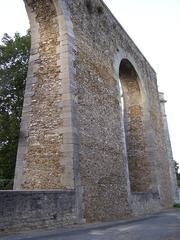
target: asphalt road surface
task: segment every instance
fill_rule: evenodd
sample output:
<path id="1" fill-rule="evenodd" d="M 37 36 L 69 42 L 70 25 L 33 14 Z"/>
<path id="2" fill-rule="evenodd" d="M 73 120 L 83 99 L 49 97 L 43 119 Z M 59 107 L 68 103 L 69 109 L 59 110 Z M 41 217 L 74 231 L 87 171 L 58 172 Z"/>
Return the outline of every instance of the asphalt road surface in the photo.
<path id="1" fill-rule="evenodd" d="M 132 219 L 124 221 L 119 221 L 103 224 L 86 224 L 77 228 L 69 229 L 65 229 L 46 231 L 35 231 L 18 234 L 6 236 L 0 236 L 0 240 L 180 240 L 180 209 L 174 209 L 165 212 L 148 217 L 139 219 Z"/>

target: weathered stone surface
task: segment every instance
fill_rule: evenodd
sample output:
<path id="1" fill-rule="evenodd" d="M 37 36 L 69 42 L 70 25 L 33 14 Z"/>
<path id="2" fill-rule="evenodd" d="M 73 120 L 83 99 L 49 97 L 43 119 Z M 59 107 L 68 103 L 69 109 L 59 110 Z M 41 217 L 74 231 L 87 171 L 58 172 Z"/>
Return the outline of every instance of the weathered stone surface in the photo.
<path id="1" fill-rule="evenodd" d="M 64 20 L 59 19 L 62 13 L 59 12 L 53 2 L 49 0 L 43 1 L 25 1 L 27 10 L 29 16 L 32 29 L 37 29 L 32 31 L 32 45 L 30 61 L 30 66 L 27 78 L 27 83 L 24 104 L 22 119 L 21 135 L 17 160 L 14 189 L 74 189 L 73 156 L 65 161 L 67 152 L 74 152 L 74 147 L 66 136 L 67 132 L 71 134 L 73 126 L 71 112 L 72 108 L 71 95 L 63 92 L 69 85 L 69 72 L 68 68 L 70 63 L 68 52 L 73 50 L 68 47 L 67 41 L 64 42 L 66 32 L 60 31 L 60 27 L 65 28 L 65 26 L 60 26 L 60 23 L 64 24 Z"/>
<path id="2" fill-rule="evenodd" d="M 167 207 L 171 207 L 173 203 L 172 183 L 169 168 L 167 144 L 163 119 L 161 111 L 155 71 L 105 5 L 102 0 L 47 0 L 43 1 L 29 0 L 25 1 L 31 24 L 32 34 L 32 46 L 22 118 L 21 135 L 19 143 L 14 189 L 75 189 L 75 211 L 78 219 L 84 218 L 88 221 L 105 221 L 127 216 L 150 213 Z"/>
<path id="3" fill-rule="evenodd" d="M 167 155 L 168 153 L 169 166 L 170 178 L 172 191 L 172 195 L 174 200 L 174 202 L 179 202 L 180 200 L 179 190 L 178 187 L 175 170 L 174 163 L 173 153 L 172 152 L 170 139 L 168 125 L 167 118 L 165 110 L 165 105 L 166 101 L 164 98 L 164 93 L 160 92 L 162 93 L 159 93 L 159 97 L 160 101 L 161 111 L 163 119 L 164 133 L 166 145 Z"/>
<path id="4" fill-rule="evenodd" d="M 75 209 L 75 191 L 0 191 L 0 233 L 12 231 L 19 231 L 40 228 L 53 228 L 62 227 L 66 225 L 74 224 L 76 222 Z"/>

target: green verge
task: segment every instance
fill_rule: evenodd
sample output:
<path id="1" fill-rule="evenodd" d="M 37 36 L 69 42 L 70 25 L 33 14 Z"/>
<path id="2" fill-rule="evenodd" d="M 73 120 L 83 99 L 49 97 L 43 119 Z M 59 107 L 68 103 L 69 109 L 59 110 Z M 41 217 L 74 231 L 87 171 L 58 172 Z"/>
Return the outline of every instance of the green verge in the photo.
<path id="1" fill-rule="evenodd" d="M 175 208 L 180 208 L 180 203 L 176 203 L 172 206 Z"/>

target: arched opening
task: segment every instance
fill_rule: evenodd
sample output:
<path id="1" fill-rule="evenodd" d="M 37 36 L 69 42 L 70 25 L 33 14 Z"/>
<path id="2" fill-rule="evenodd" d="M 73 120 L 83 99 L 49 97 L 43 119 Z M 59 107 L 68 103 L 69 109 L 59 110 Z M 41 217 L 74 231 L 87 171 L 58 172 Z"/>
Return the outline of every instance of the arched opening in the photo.
<path id="1" fill-rule="evenodd" d="M 122 97 L 124 125 L 127 154 L 128 163 L 129 169 L 130 187 L 132 192 L 145 192 L 150 190 L 151 184 L 150 172 L 149 169 L 145 149 L 143 115 L 144 115 L 143 104 L 143 99 L 140 87 L 138 81 L 139 78 L 137 73 L 133 66 L 126 58 L 121 61 L 119 72 L 120 79 L 122 92 Z"/>

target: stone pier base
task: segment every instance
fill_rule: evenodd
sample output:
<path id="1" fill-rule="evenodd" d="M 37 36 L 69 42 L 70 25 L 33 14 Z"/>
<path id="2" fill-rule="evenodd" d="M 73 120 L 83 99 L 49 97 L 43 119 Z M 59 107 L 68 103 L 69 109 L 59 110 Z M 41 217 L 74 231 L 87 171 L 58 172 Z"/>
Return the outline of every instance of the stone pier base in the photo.
<path id="1" fill-rule="evenodd" d="M 0 191 L 0 233 L 13 231 L 14 232 L 40 228 L 42 229 L 47 228 L 56 228 L 65 226 L 73 224 L 77 222 L 75 215 L 75 195 L 74 191 Z"/>

